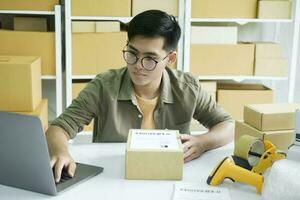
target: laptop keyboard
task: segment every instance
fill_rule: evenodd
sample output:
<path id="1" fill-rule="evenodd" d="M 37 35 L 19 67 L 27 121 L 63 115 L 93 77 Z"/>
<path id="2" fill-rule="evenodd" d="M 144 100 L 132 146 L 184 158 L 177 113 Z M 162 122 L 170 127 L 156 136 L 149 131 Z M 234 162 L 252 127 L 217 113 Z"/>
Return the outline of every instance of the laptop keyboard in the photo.
<path id="1" fill-rule="evenodd" d="M 72 179 L 71 175 L 70 177 L 67 171 L 66 170 L 62 170 L 60 181 L 57 183 L 55 184 L 57 185 L 62 183 L 70 179 Z"/>

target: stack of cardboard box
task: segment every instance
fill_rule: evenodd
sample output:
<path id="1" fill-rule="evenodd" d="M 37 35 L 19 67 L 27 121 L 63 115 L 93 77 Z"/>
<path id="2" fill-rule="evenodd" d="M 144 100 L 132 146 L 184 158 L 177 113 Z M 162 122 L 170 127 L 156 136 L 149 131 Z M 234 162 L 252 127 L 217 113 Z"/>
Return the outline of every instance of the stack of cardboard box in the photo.
<path id="1" fill-rule="evenodd" d="M 42 100 L 41 71 L 41 60 L 39 57 L 25 56 L 0 56 L 0 110 L 3 111 L 14 112 L 31 115 L 38 116 L 41 120 L 44 130 L 46 130 L 48 126 L 48 104 L 46 99 Z"/>
<path id="2" fill-rule="evenodd" d="M 282 49 L 280 45 L 281 44 L 276 43 L 266 42 L 257 42 L 255 45 L 255 62 L 254 75 L 257 76 L 287 76 L 288 70 L 288 61 L 283 56 Z"/>
<path id="3" fill-rule="evenodd" d="M 40 1 L 34 0 L 25 0 L 27 1 L 21 0 L 1 0 L 0 3 L 0 10 L 26 10 L 45 11 L 53 11 L 55 5 L 59 4 L 59 0 L 44 0 Z"/>
<path id="4" fill-rule="evenodd" d="M 264 139 L 270 140 L 278 149 L 285 151 L 294 143 L 295 139 L 295 110 L 300 108 L 300 104 L 279 103 L 281 104 L 258 104 L 248 105 L 244 107 L 244 121 L 236 121 L 235 132 L 235 141 L 237 141 L 241 135 L 249 135 Z"/>

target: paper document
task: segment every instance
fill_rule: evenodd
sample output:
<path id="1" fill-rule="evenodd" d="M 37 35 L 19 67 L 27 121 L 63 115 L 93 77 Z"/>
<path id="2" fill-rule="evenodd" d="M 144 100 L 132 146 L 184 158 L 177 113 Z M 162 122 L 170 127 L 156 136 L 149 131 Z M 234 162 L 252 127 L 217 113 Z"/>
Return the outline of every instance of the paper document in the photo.
<path id="1" fill-rule="evenodd" d="M 206 186 L 200 185 L 199 183 L 177 182 L 174 187 L 174 191 L 173 200 L 231 200 L 230 196 L 229 191 L 227 188 L 222 188 L 218 187 Z"/>
<path id="2" fill-rule="evenodd" d="M 132 131 L 130 148 L 133 149 L 157 149 L 172 150 L 176 150 L 180 147 L 178 147 L 177 135 L 178 131 L 172 130 L 155 130 L 137 129 L 133 129 Z"/>

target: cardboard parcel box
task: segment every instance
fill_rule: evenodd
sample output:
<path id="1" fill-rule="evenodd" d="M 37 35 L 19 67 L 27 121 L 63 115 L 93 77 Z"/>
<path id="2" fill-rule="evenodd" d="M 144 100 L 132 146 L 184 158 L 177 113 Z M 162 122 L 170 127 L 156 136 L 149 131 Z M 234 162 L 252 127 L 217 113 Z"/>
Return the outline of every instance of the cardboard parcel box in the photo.
<path id="1" fill-rule="evenodd" d="M 35 116 L 39 117 L 39 118 L 41 121 L 44 132 L 48 129 L 48 101 L 47 99 L 43 99 L 40 103 L 39 105 L 34 111 L 30 112 L 16 112 L 22 114 Z"/>
<path id="2" fill-rule="evenodd" d="M 125 168 L 125 175 L 126 179 L 148 179 L 163 180 L 167 179 L 178 180 L 182 179 L 183 169 L 183 147 L 180 139 L 179 138 L 179 130 L 157 130 L 135 129 L 131 129 L 128 137 L 126 149 Z"/>
<path id="3" fill-rule="evenodd" d="M 54 6 L 59 4 L 59 0 L 29 0 L 23 1 L 25 0 L 0 0 L 0 10 L 27 10 L 46 11 L 52 11 L 54 10 Z"/>
<path id="4" fill-rule="evenodd" d="M 292 5 L 291 1 L 287 0 L 260 0 L 258 4 L 258 14 L 257 18 L 264 19 L 287 19 L 291 18 L 291 11 Z"/>
<path id="5" fill-rule="evenodd" d="M 83 90 L 87 84 L 88 83 L 72 83 L 72 99 L 78 98 L 77 97 L 81 90 Z M 95 120 L 91 120 L 93 121 L 87 126 L 85 126 L 83 131 L 93 131 L 93 127 L 94 123 L 92 122 Z"/>
<path id="6" fill-rule="evenodd" d="M 295 111 L 300 108 L 300 104 L 290 103 L 277 103 L 275 104 L 264 104 L 246 105 L 244 108 L 244 121 L 257 129 L 262 131 L 277 130 L 295 129 Z"/>
<path id="7" fill-rule="evenodd" d="M 231 114 L 234 119 L 238 120 L 243 118 L 244 105 L 253 104 L 273 103 L 273 91 L 265 86 L 258 84 L 235 84 L 225 83 L 221 83 L 216 87 L 218 87 L 217 94 L 217 102 L 227 111 Z"/>
<path id="8" fill-rule="evenodd" d="M 71 12 L 73 16 L 110 16 L 127 17 L 131 16 L 131 0 L 80 0 L 72 0 L 71 3 Z"/>
<path id="9" fill-rule="evenodd" d="M 34 111 L 40 103 L 42 99 L 41 72 L 41 62 L 40 58 L 36 57 L 24 56 L 0 56 L 0 110 L 3 111 Z"/>
<path id="10" fill-rule="evenodd" d="M 20 31 L 0 31 L 0 55 L 7 55 L 30 56 L 36 56 L 41 57 L 41 65 L 42 75 L 55 75 L 55 32 L 32 32 L 28 31 L 24 32 Z"/>
<path id="11" fill-rule="evenodd" d="M 72 73 L 74 75 L 94 75 L 115 68 L 120 68 L 126 65 L 125 61 L 123 59 L 122 54 L 122 50 L 126 44 L 127 38 L 127 34 L 124 32 L 116 32 L 114 33 L 73 33 L 72 42 L 72 62 L 73 66 Z"/>
<path id="12" fill-rule="evenodd" d="M 199 75 L 235 75 L 242 75 L 249 76 L 253 75 L 254 55 L 254 51 L 255 47 L 254 44 L 238 44 L 234 45 L 226 44 L 213 44 L 209 45 L 203 44 L 191 44 L 190 66 L 190 70 L 192 74 Z"/>
<path id="13" fill-rule="evenodd" d="M 149 10 L 156 9 L 161 10 L 171 15 L 178 16 L 178 5 L 179 1 L 177 0 L 150 0 L 152 1 L 146 0 L 132 0 L 132 16 L 134 16 L 144 11 Z"/>
<path id="14" fill-rule="evenodd" d="M 241 121 L 236 121 L 235 126 L 235 142 L 243 135 L 248 135 L 256 137 L 262 139 L 266 139 L 270 141 L 279 149 L 283 151 L 287 151 L 290 146 L 294 143 L 295 139 L 295 134 L 294 130 L 288 130 L 268 131 L 261 131 L 257 129 L 256 129 L 248 124 Z"/>
<path id="15" fill-rule="evenodd" d="M 191 14 L 193 18 L 256 18 L 257 10 L 257 1 L 259 0 L 192 0 L 191 5 Z"/>

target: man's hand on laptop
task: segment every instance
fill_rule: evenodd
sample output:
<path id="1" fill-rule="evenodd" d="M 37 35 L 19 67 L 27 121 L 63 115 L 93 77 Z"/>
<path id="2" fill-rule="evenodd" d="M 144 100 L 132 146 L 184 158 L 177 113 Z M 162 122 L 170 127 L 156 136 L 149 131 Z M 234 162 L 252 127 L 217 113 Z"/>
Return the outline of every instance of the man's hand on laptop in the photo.
<path id="1" fill-rule="evenodd" d="M 50 163 L 54 173 L 55 182 L 59 182 L 61 177 L 62 171 L 66 170 L 69 176 L 72 177 L 74 176 L 76 168 L 76 165 L 68 150 L 68 143 L 69 137 L 67 133 L 61 128 L 56 126 L 50 126 L 48 130 L 46 131 L 46 135 L 48 146 L 50 157 Z"/>

